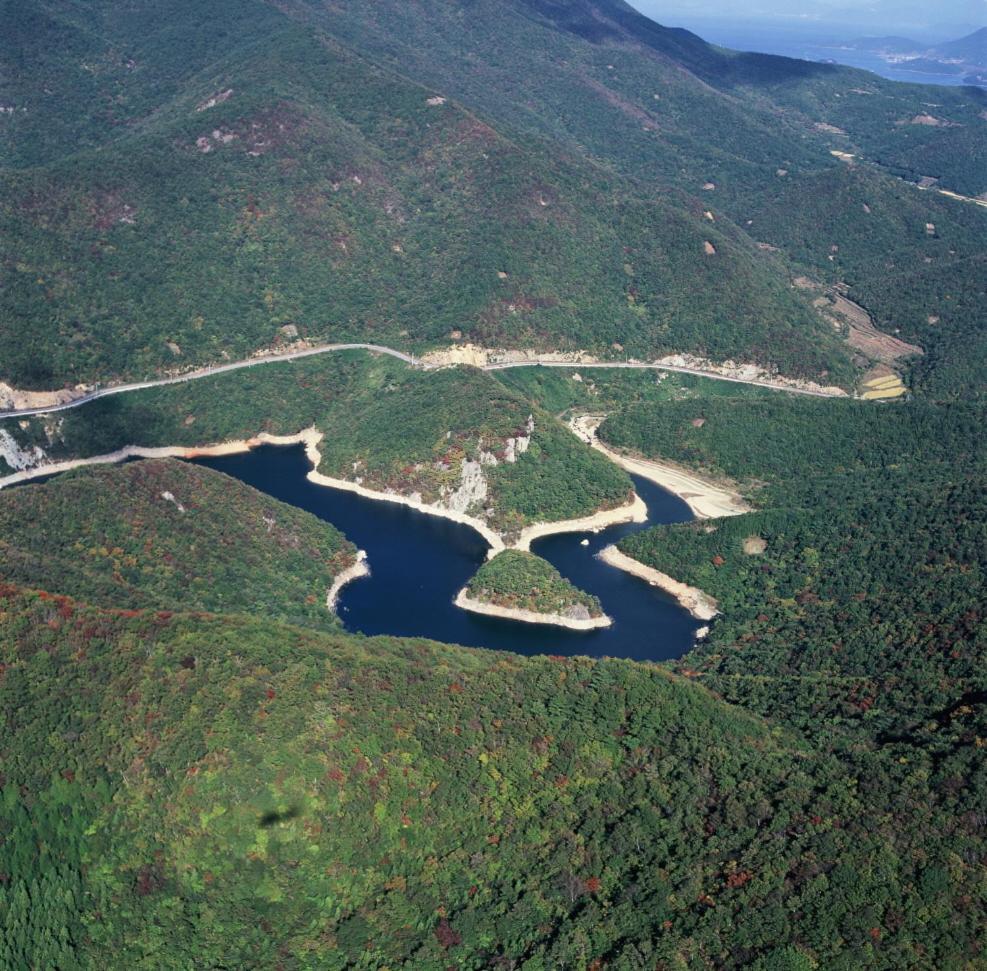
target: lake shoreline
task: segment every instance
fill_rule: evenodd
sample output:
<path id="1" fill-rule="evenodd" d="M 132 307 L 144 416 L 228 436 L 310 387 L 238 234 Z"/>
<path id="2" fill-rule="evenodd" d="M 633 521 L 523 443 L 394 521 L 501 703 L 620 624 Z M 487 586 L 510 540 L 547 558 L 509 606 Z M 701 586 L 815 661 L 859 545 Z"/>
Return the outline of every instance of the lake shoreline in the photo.
<path id="1" fill-rule="evenodd" d="M 613 622 L 611 618 L 605 614 L 599 617 L 583 620 L 565 617 L 558 614 L 547 614 L 516 608 L 508 608 L 486 603 L 470 597 L 465 587 L 459 591 L 454 601 L 455 605 L 460 608 L 477 614 L 526 623 L 551 625 L 579 631 L 586 631 L 605 628 L 611 626 Z"/>
<path id="2" fill-rule="evenodd" d="M 609 565 L 642 579 L 672 596 L 694 619 L 706 621 L 712 620 L 719 612 L 716 600 L 698 588 L 692 587 L 638 561 L 620 551 L 614 544 L 606 547 L 598 554 L 598 558 Z"/>
<path id="3" fill-rule="evenodd" d="M 365 498 L 399 504 L 425 514 L 441 517 L 472 528 L 481 535 L 489 547 L 488 558 L 510 547 L 527 551 L 535 540 L 560 533 L 595 532 L 616 524 L 647 521 L 647 507 L 637 494 L 625 505 L 574 519 L 533 523 L 523 528 L 517 540 L 511 544 L 480 519 L 434 504 L 425 503 L 397 493 L 373 490 L 353 481 L 330 476 L 317 471 L 322 459 L 319 447 L 325 434 L 313 426 L 292 435 L 276 435 L 264 432 L 250 438 L 202 446 L 164 446 L 158 447 L 128 446 L 106 454 L 44 464 L 17 471 L 0 479 L 0 489 L 92 465 L 116 464 L 131 459 L 177 458 L 189 460 L 242 454 L 263 445 L 284 446 L 302 445 L 311 467 L 306 478 L 314 484 L 355 493 Z"/>
<path id="4" fill-rule="evenodd" d="M 327 593 L 326 606 L 331 613 L 337 613 L 338 599 L 344 587 L 357 579 L 370 576 L 371 572 L 369 565 L 366 551 L 358 549 L 356 562 L 337 575 Z"/>
<path id="5" fill-rule="evenodd" d="M 602 510 L 585 517 L 567 520 L 531 524 L 523 529 L 516 543 L 511 547 L 526 552 L 530 551 L 531 544 L 541 538 L 562 533 L 583 532 L 598 532 L 611 526 L 626 523 L 647 523 L 647 506 L 635 492 L 629 503 L 609 510 Z"/>
<path id="6" fill-rule="evenodd" d="M 626 456 L 603 444 L 597 436 L 597 430 L 605 416 L 581 415 L 570 420 L 569 427 L 578 437 L 626 471 L 654 482 L 685 501 L 697 519 L 719 518 L 747 513 L 753 510 L 739 493 L 698 475 L 655 460 Z"/>

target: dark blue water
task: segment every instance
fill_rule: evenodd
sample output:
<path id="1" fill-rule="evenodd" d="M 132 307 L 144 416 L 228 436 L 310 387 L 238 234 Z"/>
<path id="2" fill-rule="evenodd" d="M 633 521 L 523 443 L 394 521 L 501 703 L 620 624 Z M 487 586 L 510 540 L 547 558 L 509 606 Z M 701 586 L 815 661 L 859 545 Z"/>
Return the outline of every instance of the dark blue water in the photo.
<path id="1" fill-rule="evenodd" d="M 598 534 L 580 533 L 549 536 L 533 544 L 533 550 L 579 587 L 596 595 L 615 623 L 608 629 L 584 632 L 543 625 L 532 625 L 478 616 L 456 607 L 452 600 L 486 558 L 488 544 L 471 528 L 401 506 L 310 483 L 306 477 L 310 467 L 301 447 L 264 447 L 243 454 L 197 460 L 202 464 L 235 477 L 280 500 L 311 512 L 331 523 L 368 554 L 372 575 L 347 585 L 340 598 L 337 612 L 348 629 L 369 634 L 425 637 L 446 642 L 533 654 L 611 656 L 654 661 L 679 657 L 691 647 L 698 624 L 672 600 L 648 584 L 600 562 L 594 555 L 604 546 L 651 524 L 691 520 L 691 511 L 683 501 L 650 482 L 635 477 L 635 487 L 649 509 L 649 523 L 616 525 Z"/>

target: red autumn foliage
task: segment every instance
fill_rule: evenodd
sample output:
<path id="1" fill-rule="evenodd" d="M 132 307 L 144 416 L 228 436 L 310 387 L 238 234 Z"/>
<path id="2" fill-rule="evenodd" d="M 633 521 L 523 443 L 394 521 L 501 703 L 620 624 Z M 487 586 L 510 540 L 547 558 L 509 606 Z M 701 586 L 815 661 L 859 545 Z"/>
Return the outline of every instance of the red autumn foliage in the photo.
<path id="1" fill-rule="evenodd" d="M 599 878 L 594 876 L 586 879 L 584 883 L 585 890 L 589 893 L 597 893 L 600 889 L 602 884 Z"/>
<path id="2" fill-rule="evenodd" d="M 727 876 L 726 882 L 726 886 L 730 888 L 738 888 L 743 886 L 753 878 L 753 874 L 748 871 L 738 871 Z"/>
<path id="3" fill-rule="evenodd" d="M 156 868 L 150 865 L 143 865 L 138 873 L 135 883 L 135 890 L 138 896 L 143 897 L 148 895 L 160 889 L 163 884 L 161 877 Z"/>
<path id="4" fill-rule="evenodd" d="M 460 934 L 455 931 L 449 924 L 448 921 L 443 918 L 436 927 L 434 933 L 437 940 L 445 950 L 460 944 L 462 939 Z"/>

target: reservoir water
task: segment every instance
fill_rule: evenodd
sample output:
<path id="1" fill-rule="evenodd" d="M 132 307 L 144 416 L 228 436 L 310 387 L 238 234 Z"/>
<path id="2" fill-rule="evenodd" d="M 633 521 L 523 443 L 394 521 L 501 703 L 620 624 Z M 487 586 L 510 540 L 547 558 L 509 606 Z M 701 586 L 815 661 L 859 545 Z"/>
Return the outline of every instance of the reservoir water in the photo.
<path id="1" fill-rule="evenodd" d="M 646 480 L 634 477 L 635 488 L 648 507 L 649 523 L 616 525 L 599 533 L 556 534 L 535 542 L 532 549 L 579 587 L 596 595 L 615 622 L 610 628 L 585 632 L 483 617 L 457 608 L 452 600 L 486 558 L 487 543 L 469 527 L 396 504 L 369 499 L 309 482 L 306 477 L 310 467 L 302 447 L 265 446 L 243 454 L 196 460 L 200 464 L 224 472 L 280 500 L 306 510 L 333 524 L 367 554 L 372 576 L 350 583 L 341 594 L 337 611 L 347 629 L 371 635 L 419 636 L 451 643 L 531 654 L 607 656 L 656 661 L 679 657 L 691 647 L 699 624 L 669 597 L 639 579 L 600 562 L 594 554 L 625 535 L 654 524 L 691 520 L 691 512 L 684 501 Z"/>

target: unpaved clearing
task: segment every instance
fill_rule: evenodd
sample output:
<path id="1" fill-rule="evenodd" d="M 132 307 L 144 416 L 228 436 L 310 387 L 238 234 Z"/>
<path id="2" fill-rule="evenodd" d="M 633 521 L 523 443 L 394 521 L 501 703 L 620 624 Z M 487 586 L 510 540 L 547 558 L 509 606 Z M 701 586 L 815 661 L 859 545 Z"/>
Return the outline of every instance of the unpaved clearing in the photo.
<path id="1" fill-rule="evenodd" d="M 885 365 L 878 365 L 866 374 L 861 383 L 862 392 L 861 397 L 865 400 L 887 400 L 897 398 L 907 393 L 907 389 L 898 374 Z"/>
<path id="2" fill-rule="evenodd" d="M 903 358 L 924 354 L 922 348 L 899 339 L 878 329 L 867 311 L 859 305 L 848 299 L 839 284 L 814 302 L 822 314 L 835 325 L 846 330 L 848 344 L 874 361 L 891 364 Z"/>

